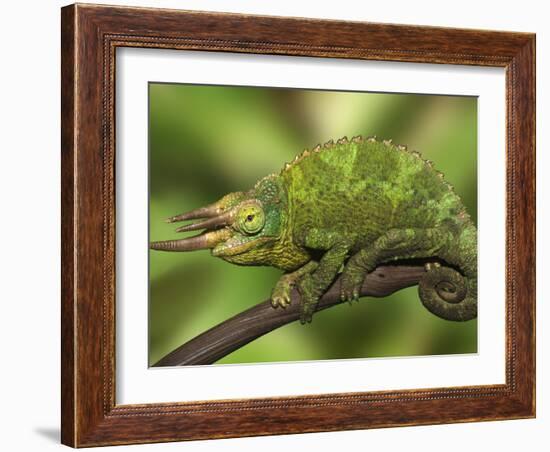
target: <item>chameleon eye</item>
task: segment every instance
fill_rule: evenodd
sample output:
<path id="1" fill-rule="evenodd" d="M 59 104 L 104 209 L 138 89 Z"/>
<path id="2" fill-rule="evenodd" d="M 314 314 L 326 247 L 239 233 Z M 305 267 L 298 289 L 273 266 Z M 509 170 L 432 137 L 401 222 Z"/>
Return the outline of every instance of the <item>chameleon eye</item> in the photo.
<path id="1" fill-rule="evenodd" d="M 239 224 L 239 229 L 246 234 L 254 234 L 258 232 L 263 228 L 265 221 L 265 217 L 262 209 L 259 206 L 253 205 L 244 208 L 241 212 Z"/>

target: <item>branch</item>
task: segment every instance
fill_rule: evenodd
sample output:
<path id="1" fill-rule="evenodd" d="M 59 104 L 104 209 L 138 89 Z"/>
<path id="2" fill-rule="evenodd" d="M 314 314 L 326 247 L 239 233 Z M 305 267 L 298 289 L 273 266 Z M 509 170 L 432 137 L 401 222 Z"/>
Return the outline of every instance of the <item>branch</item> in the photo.
<path id="1" fill-rule="evenodd" d="M 291 303 L 288 307 L 275 309 L 271 305 L 271 301 L 267 300 L 252 307 L 217 325 L 180 346 L 157 362 L 153 367 L 164 366 L 199 365 L 211 364 L 222 358 L 257 338 L 271 331 L 300 318 L 300 296 L 295 288 L 291 295 Z M 404 288 L 416 285 L 425 271 L 423 265 L 407 266 L 381 266 L 371 273 L 367 275 L 361 291 L 361 296 L 384 297 Z M 340 276 L 319 301 L 316 312 L 341 303 L 340 296 Z"/>

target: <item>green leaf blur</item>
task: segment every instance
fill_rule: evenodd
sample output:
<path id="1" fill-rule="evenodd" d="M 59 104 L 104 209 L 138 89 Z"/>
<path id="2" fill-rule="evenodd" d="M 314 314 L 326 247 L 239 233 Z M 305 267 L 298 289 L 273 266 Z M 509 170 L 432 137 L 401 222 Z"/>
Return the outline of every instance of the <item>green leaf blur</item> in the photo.
<path id="1" fill-rule="evenodd" d="M 149 87 L 150 203 L 150 238 L 155 241 L 176 238 L 173 225 L 164 223 L 164 218 L 213 202 L 228 192 L 248 189 L 261 177 L 278 170 L 302 150 L 342 136 L 375 135 L 419 151 L 445 174 L 463 200 L 473 219 L 477 222 L 477 101 L 475 97 L 345 92 L 267 88 L 165 84 L 152 83 Z M 343 304 L 314 315 L 312 324 L 303 326 L 296 322 L 269 333 L 222 359 L 218 363 L 239 363 L 472 353 L 477 352 L 477 320 L 461 323 L 443 320 L 431 314 L 422 305 L 414 287 L 385 298 L 365 298 L 352 306 Z M 236 266 L 210 256 L 209 252 L 173 253 L 150 251 L 149 350 L 149 363 L 154 363 L 181 344 L 239 312 L 267 298 L 281 272 L 271 268 Z"/>

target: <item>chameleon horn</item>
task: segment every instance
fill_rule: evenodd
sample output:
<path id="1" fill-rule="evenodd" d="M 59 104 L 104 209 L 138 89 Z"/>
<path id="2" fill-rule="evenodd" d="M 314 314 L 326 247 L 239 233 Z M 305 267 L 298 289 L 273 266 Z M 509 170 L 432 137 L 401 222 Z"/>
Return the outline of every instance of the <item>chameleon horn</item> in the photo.
<path id="1" fill-rule="evenodd" d="M 168 223 L 172 223 L 177 222 L 194 219 L 205 218 L 209 218 L 219 214 L 219 209 L 216 203 L 204 207 L 198 208 L 182 214 L 171 217 L 165 220 Z"/>
<path id="2" fill-rule="evenodd" d="M 191 211 L 168 218 L 165 222 L 171 223 L 194 219 L 209 218 L 217 216 L 224 211 L 234 206 L 239 203 L 246 194 L 243 192 L 233 192 L 226 195 L 216 202 L 207 206 L 195 209 Z"/>
<path id="3" fill-rule="evenodd" d="M 203 229 L 212 229 L 216 228 L 220 226 L 225 226 L 231 224 L 234 217 L 234 211 L 230 211 L 212 218 L 208 219 L 182 226 L 176 229 L 176 232 L 182 232 L 198 230 Z"/>
<path id="4" fill-rule="evenodd" d="M 217 230 L 214 231 L 183 239 L 151 242 L 149 249 L 167 251 L 189 251 L 212 248 L 222 241 L 227 239 L 232 234 L 227 230 Z"/>

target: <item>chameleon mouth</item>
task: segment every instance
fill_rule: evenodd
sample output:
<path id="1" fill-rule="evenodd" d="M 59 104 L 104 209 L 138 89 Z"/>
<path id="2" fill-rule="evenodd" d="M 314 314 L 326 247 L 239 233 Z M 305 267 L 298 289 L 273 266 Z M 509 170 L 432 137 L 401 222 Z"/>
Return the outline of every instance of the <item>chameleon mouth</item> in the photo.
<path id="1" fill-rule="evenodd" d="M 212 255 L 219 258 L 234 256 L 246 253 L 252 249 L 257 249 L 258 246 L 264 243 L 270 242 L 272 239 L 268 237 L 262 237 L 245 240 L 238 238 L 232 237 L 227 240 L 220 243 L 212 249 Z"/>

